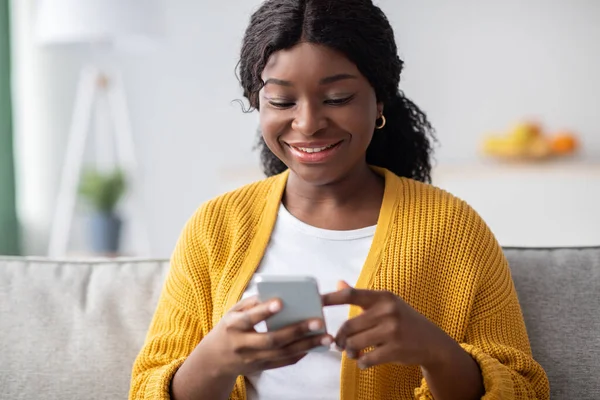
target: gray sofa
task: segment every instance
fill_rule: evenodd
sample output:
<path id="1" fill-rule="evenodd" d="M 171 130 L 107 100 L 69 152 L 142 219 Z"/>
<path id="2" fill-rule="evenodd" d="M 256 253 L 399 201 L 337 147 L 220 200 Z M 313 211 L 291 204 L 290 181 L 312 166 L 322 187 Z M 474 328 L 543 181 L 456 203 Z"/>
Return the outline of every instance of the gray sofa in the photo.
<path id="1" fill-rule="evenodd" d="M 126 399 L 128 390 L 131 365 L 144 339 L 168 266 L 165 260 L 108 260 L 69 262 L 24 258 L 0 258 L 0 399 L 45 399 L 49 400 L 92 399 Z M 549 375 L 553 399 L 600 399 L 600 247 L 577 249 L 506 249 L 522 306 L 535 357 L 544 367 Z"/>

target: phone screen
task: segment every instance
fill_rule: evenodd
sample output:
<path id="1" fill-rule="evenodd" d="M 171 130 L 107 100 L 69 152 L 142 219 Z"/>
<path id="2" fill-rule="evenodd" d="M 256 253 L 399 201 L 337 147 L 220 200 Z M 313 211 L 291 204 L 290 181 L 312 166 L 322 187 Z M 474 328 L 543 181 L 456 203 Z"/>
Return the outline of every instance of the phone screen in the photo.
<path id="1" fill-rule="evenodd" d="M 279 298 L 282 302 L 283 307 L 281 311 L 266 320 L 266 326 L 269 331 L 277 330 L 290 325 L 310 319 L 324 319 L 321 297 L 319 293 L 317 282 L 313 277 L 277 277 L 257 275 L 255 279 L 259 297 L 262 302 L 275 298 Z M 318 334 L 322 334 L 326 332 L 325 325 L 322 330 L 317 332 L 311 332 L 311 335 Z"/>

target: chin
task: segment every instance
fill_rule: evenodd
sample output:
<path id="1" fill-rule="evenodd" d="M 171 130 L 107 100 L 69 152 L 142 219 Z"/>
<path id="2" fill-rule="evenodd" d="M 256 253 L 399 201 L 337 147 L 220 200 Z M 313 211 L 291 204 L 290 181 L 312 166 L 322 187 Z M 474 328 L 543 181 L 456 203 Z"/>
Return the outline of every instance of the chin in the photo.
<path id="1" fill-rule="evenodd" d="M 345 175 L 337 168 L 328 166 L 321 164 L 305 165 L 307 164 L 302 164 L 298 165 L 291 165 L 289 166 L 291 173 L 292 173 L 306 183 L 315 186 L 324 186 L 333 184 L 342 180 Z"/>

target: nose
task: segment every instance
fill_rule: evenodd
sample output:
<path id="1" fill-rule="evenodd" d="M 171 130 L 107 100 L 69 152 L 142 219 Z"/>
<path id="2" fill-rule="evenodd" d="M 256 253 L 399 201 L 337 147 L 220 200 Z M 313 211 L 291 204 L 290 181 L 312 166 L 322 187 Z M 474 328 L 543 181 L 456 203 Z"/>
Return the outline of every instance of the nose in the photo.
<path id="1" fill-rule="evenodd" d="M 293 129 L 306 136 L 311 136 L 326 128 L 328 124 L 327 119 L 323 114 L 320 107 L 306 103 L 299 106 L 292 122 L 292 129 Z"/>

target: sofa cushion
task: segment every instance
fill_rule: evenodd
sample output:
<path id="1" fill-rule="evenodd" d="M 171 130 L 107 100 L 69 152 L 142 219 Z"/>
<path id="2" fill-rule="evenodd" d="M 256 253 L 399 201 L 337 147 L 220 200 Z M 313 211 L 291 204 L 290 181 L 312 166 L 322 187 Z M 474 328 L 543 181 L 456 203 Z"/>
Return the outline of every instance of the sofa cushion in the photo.
<path id="1" fill-rule="evenodd" d="M 163 261 L 89 262 L 54 262 L 32 259 L 0 258 L 0 399 L 45 399 L 49 400 L 82 399 L 126 399 L 129 387 L 131 367 L 145 337 L 167 270 L 167 263 Z"/>
<path id="2" fill-rule="evenodd" d="M 521 304 L 534 356 L 546 370 L 550 381 L 552 399 L 600 399 L 600 247 L 595 248 L 563 249 L 505 249 Z"/>
<path id="3" fill-rule="evenodd" d="M 131 367 L 145 337 L 168 267 L 168 261 L 124 260 L 115 261 L 57 262 L 34 259 L 0 257 L 0 399 L 126 399 L 129 387 Z M 505 249 L 519 296 L 534 355 L 548 373 L 553 398 L 600 399 L 600 266 L 600 248 L 574 249 L 514 249 Z"/>

